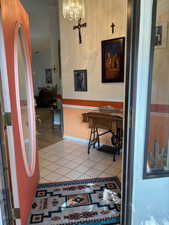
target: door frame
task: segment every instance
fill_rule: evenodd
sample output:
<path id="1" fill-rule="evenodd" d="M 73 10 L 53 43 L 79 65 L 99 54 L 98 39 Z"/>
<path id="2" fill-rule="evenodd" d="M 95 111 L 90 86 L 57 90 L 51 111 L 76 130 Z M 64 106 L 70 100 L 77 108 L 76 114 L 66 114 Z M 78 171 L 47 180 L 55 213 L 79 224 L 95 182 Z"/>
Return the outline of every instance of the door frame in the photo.
<path id="1" fill-rule="evenodd" d="M 134 144 L 135 122 L 135 113 L 136 100 L 135 91 L 137 87 L 137 78 L 138 56 L 139 37 L 140 23 L 140 8 L 141 0 L 128 0 L 127 19 L 127 27 L 126 62 L 126 69 L 125 92 L 125 111 L 124 134 L 124 143 L 123 150 L 124 148 L 123 159 L 123 178 L 122 183 L 123 181 L 122 190 L 122 211 L 121 224 L 126 225 L 132 225 L 132 213 L 133 209 L 132 200 L 133 180 L 134 160 Z"/>
<path id="2" fill-rule="evenodd" d="M 0 43 L 1 47 L 0 56 L 0 87 L 2 88 L 1 95 L 3 107 L 3 114 L 2 116 L 8 120 L 5 126 L 6 132 L 5 130 L 7 142 L 5 147 L 7 148 L 9 155 L 8 157 L 9 159 L 10 174 L 12 194 L 13 198 L 13 212 L 20 209 L 19 194 L 17 178 L 15 159 L 14 139 L 13 132 L 13 128 L 11 118 L 11 104 L 9 91 L 8 76 L 7 67 L 6 56 L 5 43 L 4 39 L 3 26 L 1 12 L 1 7 L 0 10 Z M 16 225 L 21 225 L 21 220 L 20 218 L 16 218 Z"/>
<path id="3" fill-rule="evenodd" d="M 0 192 L 0 204 L 1 202 L 0 209 L 0 225 L 2 224 L 3 225 L 7 224 L 12 225 L 13 223 L 13 216 L 12 212 L 13 206 L 13 197 L 12 193 L 10 169 L 9 165 L 8 154 L 8 149 L 6 143 L 6 129 L 4 115 L 4 105 L 2 95 L 2 83 L 0 79 L 0 122 L 1 120 L 0 127 L 0 185 L 2 192 Z"/>

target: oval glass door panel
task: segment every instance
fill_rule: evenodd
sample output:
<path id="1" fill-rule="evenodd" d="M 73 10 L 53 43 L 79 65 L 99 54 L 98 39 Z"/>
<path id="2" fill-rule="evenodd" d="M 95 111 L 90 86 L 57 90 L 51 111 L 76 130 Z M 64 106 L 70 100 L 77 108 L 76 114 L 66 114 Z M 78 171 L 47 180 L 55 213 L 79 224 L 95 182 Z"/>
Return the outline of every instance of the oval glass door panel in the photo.
<path id="1" fill-rule="evenodd" d="M 29 73 L 30 73 L 28 59 L 28 50 L 27 52 L 25 41 L 22 35 L 23 35 L 21 28 L 19 28 L 18 32 L 17 53 L 18 70 L 17 72 L 18 89 L 20 90 L 16 90 L 18 93 L 18 105 L 19 117 L 18 115 L 19 121 L 20 133 L 22 149 L 25 163 L 25 165 L 28 175 L 32 176 L 34 164 L 35 158 L 34 160 L 35 154 L 35 123 L 34 118 L 35 120 L 34 111 L 34 101 L 32 83 L 31 77 Z"/>

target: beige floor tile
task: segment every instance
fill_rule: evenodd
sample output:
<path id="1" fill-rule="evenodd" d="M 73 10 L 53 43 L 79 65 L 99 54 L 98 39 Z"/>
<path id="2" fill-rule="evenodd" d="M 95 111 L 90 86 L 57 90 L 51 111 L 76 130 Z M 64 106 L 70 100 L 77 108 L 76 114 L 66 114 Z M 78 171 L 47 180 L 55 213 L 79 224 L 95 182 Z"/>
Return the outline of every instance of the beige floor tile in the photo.
<path id="1" fill-rule="evenodd" d="M 63 167 L 63 168 L 56 169 L 56 172 L 64 176 L 72 171 L 72 169 Z"/>
<path id="2" fill-rule="evenodd" d="M 78 179 L 88 179 L 92 178 L 92 176 L 84 174 L 80 176 L 79 175 Z"/>
<path id="3" fill-rule="evenodd" d="M 69 161 L 76 163 L 77 165 L 81 164 L 86 160 L 80 157 L 75 157 L 71 160 Z"/>
<path id="4" fill-rule="evenodd" d="M 40 165 L 43 167 L 46 167 L 51 164 L 51 162 L 47 160 L 42 160 L 44 161 L 40 161 Z"/>
<path id="5" fill-rule="evenodd" d="M 97 177 L 100 173 L 101 172 L 95 169 L 91 168 L 87 171 L 86 172 L 85 174 L 91 176 Z"/>
<path id="6" fill-rule="evenodd" d="M 108 168 L 103 171 L 106 173 L 112 173 L 112 174 L 118 170 L 115 168 Z"/>
<path id="7" fill-rule="evenodd" d="M 78 172 L 72 171 L 70 173 L 66 174 L 66 178 L 67 177 L 74 180 L 74 179 L 78 179 L 78 177 L 79 177 L 83 174 Z"/>
<path id="8" fill-rule="evenodd" d="M 73 151 L 72 154 L 74 156 L 77 158 L 79 157 L 79 158 L 83 155 L 81 151 Z"/>
<path id="9" fill-rule="evenodd" d="M 43 159 L 43 157 L 40 157 L 38 158 L 39 162 L 47 161 L 46 160 L 46 155 Z"/>
<path id="10" fill-rule="evenodd" d="M 49 150 L 49 146 L 48 148 L 44 148 L 39 150 L 39 153 L 48 154 Z"/>
<path id="11" fill-rule="evenodd" d="M 55 163 L 51 163 L 51 164 L 47 166 L 47 169 L 51 171 L 58 171 L 56 170 L 61 168 L 60 165 L 59 165 Z"/>
<path id="12" fill-rule="evenodd" d="M 71 154 L 69 156 L 68 154 L 63 158 L 66 160 L 72 161 L 73 160 L 76 158 L 75 156 Z"/>
<path id="13" fill-rule="evenodd" d="M 69 177 L 63 176 L 57 180 L 59 181 L 58 182 L 72 181 L 71 180 Z"/>
<path id="14" fill-rule="evenodd" d="M 62 158 L 62 159 L 57 161 L 57 164 L 61 166 L 64 166 L 69 164 L 71 162 L 68 160 L 66 160 Z"/>
<path id="15" fill-rule="evenodd" d="M 113 176 L 109 176 L 106 174 L 102 173 L 97 176 L 99 178 L 111 177 Z"/>
<path id="16" fill-rule="evenodd" d="M 47 158 L 48 161 L 53 162 L 58 162 L 60 160 L 57 156 L 53 155 L 55 156 L 51 156 Z"/>
<path id="17" fill-rule="evenodd" d="M 41 184 L 49 182 L 46 180 L 47 179 L 41 178 L 39 182 Z"/>
<path id="18" fill-rule="evenodd" d="M 47 169 L 44 168 L 40 170 L 40 176 L 42 177 L 46 177 L 49 173 L 50 175 L 51 171 Z"/>
<path id="19" fill-rule="evenodd" d="M 105 164 L 99 163 L 96 164 L 90 168 L 93 168 L 97 170 L 104 170 L 108 168 L 109 166 Z"/>
<path id="20" fill-rule="evenodd" d="M 55 172 L 53 172 L 44 177 L 46 180 L 53 182 L 56 182 L 63 176 Z"/>
<path id="21" fill-rule="evenodd" d="M 39 166 L 40 170 L 46 169 L 46 165 L 45 167 L 42 163 L 39 163 Z"/>
<path id="22" fill-rule="evenodd" d="M 89 169 L 89 168 L 81 165 L 79 166 L 73 170 L 76 171 L 80 173 L 84 173 L 88 171 Z"/>
<path id="23" fill-rule="evenodd" d="M 113 159 L 103 159 L 100 161 L 104 164 L 106 164 L 112 166 L 116 163 L 113 162 Z"/>
<path id="24" fill-rule="evenodd" d="M 48 155 L 43 152 L 39 154 L 39 160 L 43 160 L 46 159 L 47 156 Z"/>
<path id="25" fill-rule="evenodd" d="M 116 173 L 114 173 L 110 171 L 103 171 L 102 174 L 105 174 L 107 176 L 113 176 L 118 174 Z"/>
<path id="26" fill-rule="evenodd" d="M 115 175 L 110 175 L 106 173 L 102 173 L 97 176 L 99 177 L 104 177 L 102 178 L 107 177 L 113 177 Z"/>
<path id="27" fill-rule="evenodd" d="M 87 160 L 81 164 L 84 166 L 86 166 L 90 168 L 90 167 L 94 167 L 96 164 L 96 162 L 91 160 Z"/>
<path id="28" fill-rule="evenodd" d="M 72 169 L 73 169 L 77 168 L 79 164 L 78 164 L 75 162 L 70 162 L 66 164 L 66 167 Z"/>
<path id="29" fill-rule="evenodd" d="M 108 154 L 104 152 L 100 152 L 94 149 L 92 150 L 90 155 L 87 154 L 87 144 L 76 143 L 76 142 L 65 140 L 41 150 L 40 151 L 40 158 L 39 156 L 40 161 L 41 179 L 42 181 L 51 182 L 66 181 L 80 179 L 85 179 L 95 177 L 102 177 L 121 176 L 121 160 L 120 156 L 114 163 L 112 159 L 112 155 Z"/>

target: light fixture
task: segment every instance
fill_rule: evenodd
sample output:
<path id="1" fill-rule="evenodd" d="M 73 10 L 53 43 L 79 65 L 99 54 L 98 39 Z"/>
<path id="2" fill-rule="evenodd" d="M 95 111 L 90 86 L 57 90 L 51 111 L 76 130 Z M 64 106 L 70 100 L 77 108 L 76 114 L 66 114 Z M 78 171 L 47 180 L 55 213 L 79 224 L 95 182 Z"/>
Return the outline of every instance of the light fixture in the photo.
<path id="1" fill-rule="evenodd" d="M 71 21 L 78 22 L 78 21 L 80 18 L 83 19 L 85 18 L 85 3 L 84 1 L 86 0 L 63 0 L 63 14 L 64 18 L 69 20 Z"/>

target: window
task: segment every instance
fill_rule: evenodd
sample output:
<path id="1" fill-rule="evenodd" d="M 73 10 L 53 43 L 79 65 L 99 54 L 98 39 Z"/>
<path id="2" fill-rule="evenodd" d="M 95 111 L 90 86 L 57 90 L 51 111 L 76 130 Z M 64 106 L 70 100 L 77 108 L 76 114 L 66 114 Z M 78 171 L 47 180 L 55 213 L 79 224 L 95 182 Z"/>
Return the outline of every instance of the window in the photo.
<path id="1" fill-rule="evenodd" d="M 154 9 L 155 13 L 153 20 L 152 39 L 152 46 L 150 71 L 149 86 L 149 90 L 147 120 L 147 131 L 145 147 L 145 157 L 144 174 L 144 178 L 154 178 L 158 177 L 169 176 L 169 31 L 168 27 L 169 15 L 169 0 L 164 0 L 162 1 L 158 0 L 153 2 L 156 4 Z"/>

